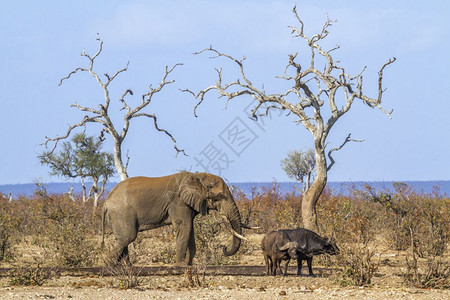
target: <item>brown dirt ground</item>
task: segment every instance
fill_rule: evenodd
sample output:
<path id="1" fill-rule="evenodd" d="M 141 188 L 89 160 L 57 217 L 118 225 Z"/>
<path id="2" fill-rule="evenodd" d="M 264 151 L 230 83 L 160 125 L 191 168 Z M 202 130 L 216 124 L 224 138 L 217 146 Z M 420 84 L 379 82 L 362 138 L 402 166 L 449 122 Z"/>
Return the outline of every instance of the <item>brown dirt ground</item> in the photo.
<path id="1" fill-rule="evenodd" d="M 184 274 L 179 276 L 167 276 L 143 277 L 138 288 L 125 290 L 107 287 L 109 278 L 86 278 L 64 277 L 53 279 L 41 287 L 0 287 L 0 299 L 133 299 L 299 299 L 387 299 L 450 299 L 450 290 L 430 290 L 385 286 L 361 287 L 339 287 L 330 283 L 328 278 L 313 278 L 290 276 L 283 278 L 279 277 L 245 276 L 216 276 L 206 277 L 202 283 L 202 287 L 189 288 L 185 286 Z"/>
<path id="2" fill-rule="evenodd" d="M 383 262 L 375 275 L 372 285 L 367 287 L 341 287 L 333 278 L 333 274 L 326 272 L 320 277 L 298 277 L 294 275 L 295 271 L 291 270 L 289 276 L 285 277 L 259 276 L 230 276 L 208 275 L 203 278 L 200 273 L 199 278 L 201 286 L 189 287 L 186 275 L 170 276 L 140 276 L 138 287 L 126 290 L 113 287 L 118 285 L 113 277 L 87 276 L 62 276 L 52 278 L 42 286 L 11 286 L 7 277 L 0 278 L 0 299 L 133 299 L 280 299 L 384 299 L 450 299 L 450 290 L 406 288 L 402 282 L 400 264 L 404 259 L 404 253 L 381 251 L 380 258 Z M 244 257 L 241 264 L 246 265 L 263 265 L 262 253 L 258 246 L 263 235 L 255 235 L 248 236 L 250 243 L 255 245 L 255 250 Z M 313 267 L 321 267 L 316 262 Z"/>

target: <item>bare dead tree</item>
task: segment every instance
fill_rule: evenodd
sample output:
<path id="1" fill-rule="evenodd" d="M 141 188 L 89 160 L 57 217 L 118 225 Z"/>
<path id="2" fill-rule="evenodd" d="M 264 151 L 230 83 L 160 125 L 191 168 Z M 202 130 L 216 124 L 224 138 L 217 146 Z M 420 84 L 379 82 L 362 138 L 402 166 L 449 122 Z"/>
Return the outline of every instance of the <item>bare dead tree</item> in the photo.
<path id="1" fill-rule="evenodd" d="M 121 180 L 128 178 L 127 169 L 129 158 L 128 153 L 126 164 L 124 164 L 122 156 L 122 144 L 129 130 L 130 123 L 133 118 L 137 118 L 144 117 L 153 119 L 154 128 L 158 131 L 165 133 L 172 141 L 176 154 L 181 153 L 185 154 L 184 150 L 178 148 L 176 141 L 172 134 L 168 131 L 158 126 L 156 115 L 144 112 L 143 111 L 151 102 L 153 96 L 161 91 L 165 86 L 174 82 L 174 80 L 167 80 L 168 77 L 176 67 L 181 65 L 179 63 L 170 68 L 166 66 L 162 79 L 158 86 L 154 89 L 151 84 L 148 91 L 142 95 L 140 103 L 132 108 L 125 99 L 128 95 L 133 96 L 133 91 L 130 89 L 126 89 L 119 99 L 122 105 L 121 111 L 124 111 L 123 124 L 120 130 L 118 125 L 113 123 L 109 113 L 111 99 L 109 87 L 113 80 L 120 74 L 128 70 L 129 61 L 124 68 L 121 68 L 112 75 L 105 73 L 105 79 L 102 79 L 100 75 L 94 69 L 94 63 L 103 50 L 103 42 L 98 36 L 99 47 L 98 51 L 93 55 L 88 54 L 83 50 L 80 55 L 88 59 L 89 67 L 78 67 L 61 79 L 59 85 L 78 72 L 86 72 L 94 78 L 102 90 L 104 95 L 104 100 L 103 104 L 98 104 L 96 109 L 94 106 L 83 106 L 75 102 L 71 106 L 85 113 L 81 121 L 73 125 L 70 125 L 65 135 L 54 138 L 46 137 L 45 145 L 48 149 L 49 143 L 53 143 L 50 153 L 56 149 L 58 142 L 68 138 L 74 129 L 85 126 L 90 123 L 97 123 L 101 125 L 100 137 L 103 138 L 105 132 L 111 136 L 114 141 L 114 163 Z"/>
<path id="2" fill-rule="evenodd" d="M 276 77 L 292 82 L 293 86 L 284 93 L 268 94 L 265 90 L 255 87 L 247 76 L 244 67 L 245 56 L 240 60 L 216 50 L 212 46 L 195 53 L 196 55 L 207 52 L 213 54 L 213 58 L 224 58 L 236 64 L 240 72 L 240 78 L 235 81 L 227 83 L 222 82 L 222 70 L 217 68 L 218 79 L 215 85 L 210 86 L 196 93 L 188 89 L 183 90 L 192 94 L 198 101 L 194 108 L 194 115 L 197 116 L 196 111 L 198 107 L 204 100 L 206 95 L 211 91 L 216 91 L 220 97 L 226 97 L 227 101 L 247 94 L 257 100 L 251 112 L 252 116 L 255 120 L 260 116 L 264 116 L 274 109 L 287 111 L 296 117 L 295 122 L 301 124 L 312 134 L 314 141 L 314 150 L 316 165 L 316 176 L 311 185 L 304 195 L 302 203 L 302 216 L 305 228 L 317 229 L 316 203 L 327 183 L 327 173 L 334 164 L 332 153 L 341 149 L 350 141 L 357 141 L 350 138 L 350 133 L 340 146 L 330 149 L 326 154 L 327 138 L 331 129 L 338 119 L 348 112 L 356 99 L 360 100 L 371 108 L 378 108 L 390 118 L 392 111 L 387 111 L 381 106 L 384 90 L 382 86 L 384 69 L 395 61 L 395 58 L 389 59 L 381 68 L 378 73 L 378 94 L 376 98 L 372 98 L 363 93 L 363 74 L 366 68 L 365 66 L 357 76 L 350 76 L 340 64 L 332 58 L 331 52 L 340 48 L 337 46 L 329 50 L 324 50 L 320 44 L 329 34 L 328 29 L 333 23 L 328 17 L 322 28 L 321 32 L 310 37 L 304 33 L 304 24 L 294 7 L 293 12 L 300 26 L 291 27 L 293 37 L 302 39 L 310 49 L 310 63 L 304 67 L 297 61 L 298 53 L 288 55 L 288 62 L 283 75 Z M 344 105 L 340 108 L 336 102 L 336 95 L 339 90 L 344 98 Z M 323 115 L 331 115 L 325 120 Z M 323 63 L 323 68 L 318 67 Z"/>

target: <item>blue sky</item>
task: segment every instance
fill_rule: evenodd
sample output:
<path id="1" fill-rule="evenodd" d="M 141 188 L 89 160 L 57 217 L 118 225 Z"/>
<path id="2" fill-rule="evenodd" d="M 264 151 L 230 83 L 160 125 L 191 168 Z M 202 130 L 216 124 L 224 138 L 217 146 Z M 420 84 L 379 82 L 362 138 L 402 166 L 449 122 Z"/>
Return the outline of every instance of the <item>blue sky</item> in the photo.
<path id="1" fill-rule="evenodd" d="M 274 114 L 256 124 L 248 118 L 245 110 L 252 100 L 247 98 L 235 99 L 226 105 L 212 93 L 198 110 L 198 119 L 193 116 L 194 98 L 178 89 L 200 90 L 216 82 L 215 68 L 223 67 L 225 77 L 234 80 L 238 75 L 236 68 L 225 61 L 191 54 L 210 45 L 236 57 L 246 56 L 247 75 L 256 86 L 264 86 L 267 91 L 282 92 L 285 85 L 275 76 L 283 74 L 288 54 L 299 52 L 299 62 L 307 63 L 309 58 L 301 40 L 291 38 L 288 25 L 298 25 L 291 11 L 295 3 L 309 35 L 319 32 L 328 14 L 331 19 L 339 21 L 331 27 L 325 46 L 331 48 L 339 44 L 341 48 L 333 53 L 349 73 L 356 74 L 366 65 L 364 80 L 366 93 L 376 98 L 377 72 L 383 63 L 395 56 L 398 60 L 385 71 L 384 85 L 387 89 L 383 101 L 385 109 L 395 109 L 391 119 L 379 111 L 357 103 L 334 127 L 329 137 L 330 147 L 340 145 L 349 132 L 356 139 L 364 139 L 364 143 L 351 143 L 334 155 L 336 163 L 329 173 L 329 181 L 450 180 L 449 97 L 446 92 L 450 85 L 450 60 L 448 54 L 450 47 L 450 5 L 448 1 L 357 1 L 171 1 L 167 3 L 160 1 L 3 1 L 0 5 L 0 80 L 1 84 L 0 135 L 0 184 L 28 183 L 40 179 L 46 182 L 62 180 L 48 175 L 48 169 L 38 163 L 37 155 L 46 149 L 40 145 L 47 137 L 65 134 L 68 126 L 81 120 L 83 114 L 70 106 L 74 101 L 93 106 L 103 102 L 101 90 L 87 74 L 78 74 L 58 87 L 59 80 L 76 67 L 87 65 L 80 55 L 82 50 L 93 54 L 97 49 L 96 37 L 98 32 L 104 41 L 104 50 L 96 66 L 98 74 L 113 73 L 130 62 L 129 69 L 114 81 L 111 90 L 116 107 L 112 116 L 116 122 L 121 120 L 118 98 L 128 87 L 135 92 L 134 98 L 129 98 L 129 103 L 137 103 L 150 84 L 158 85 L 166 65 L 184 63 L 170 75 L 176 81 L 155 97 L 147 112 L 157 114 L 160 126 L 169 130 L 190 156 L 176 156 L 169 138 L 154 130 L 148 119 L 133 122 L 123 150 L 130 152 L 129 175 L 161 176 L 183 170 L 204 171 L 198 161 L 206 162 L 206 153 L 214 148 L 222 159 L 209 166 L 211 172 L 218 173 L 230 181 L 287 181 L 279 163 L 290 150 L 310 148 L 312 139 L 308 131 L 292 122 L 292 116 Z M 234 126 L 247 129 L 246 142 L 232 145 L 227 131 Z M 88 128 L 88 133 L 95 134 L 98 127 Z M 113 150 L 108 140 L 103 150 Z"/>

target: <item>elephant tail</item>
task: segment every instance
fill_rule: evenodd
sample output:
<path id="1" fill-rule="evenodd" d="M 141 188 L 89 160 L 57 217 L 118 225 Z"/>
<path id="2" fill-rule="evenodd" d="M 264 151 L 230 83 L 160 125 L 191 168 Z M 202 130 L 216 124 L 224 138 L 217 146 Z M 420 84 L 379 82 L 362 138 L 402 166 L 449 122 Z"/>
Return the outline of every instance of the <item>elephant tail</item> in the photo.
<path id="1" fill-rule="evenodd" d="M 105 227 L 105 223 L 106 219 L 107 209 L 106 205 L 103 205 L 102 212 L 102 226 L 101 230 L 102 234 L 101 249 L 102 250 L 104 249 L 104 245 L 105 245 L 104 241 Z"/>

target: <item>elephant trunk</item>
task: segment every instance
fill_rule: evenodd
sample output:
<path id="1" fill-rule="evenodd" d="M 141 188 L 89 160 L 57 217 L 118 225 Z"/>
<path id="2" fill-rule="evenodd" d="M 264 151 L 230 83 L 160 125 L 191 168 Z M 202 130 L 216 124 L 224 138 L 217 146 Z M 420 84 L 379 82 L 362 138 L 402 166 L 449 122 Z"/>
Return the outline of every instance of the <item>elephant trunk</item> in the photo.
<path id="1" fill-rule="evenodd" d="M 238 235 L 242 236 L 241 217 L 238 209 L 231 194 L 232 193 L 228 191 L 226 199 L 223 200 L 224 202 L 219 213 L 225 217 L 229 221 L 232 228 L 237 234 L 233 235 L 232 245 L 229 248 L 223 247 L 223 252 L 225 256 L 230 256 L 235 254 L 240 248 L 241 240 Z"/>

